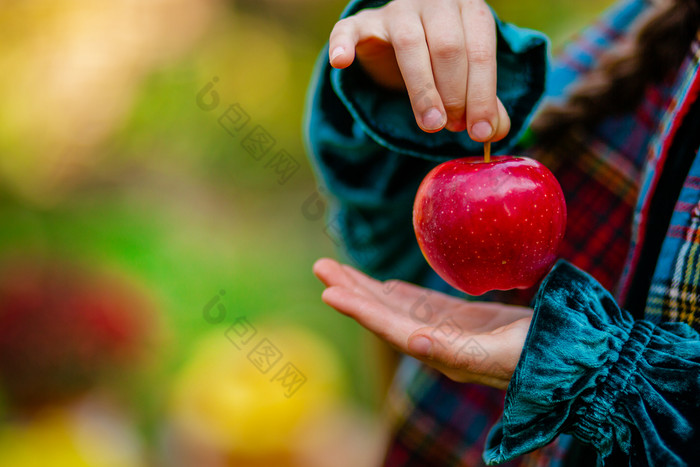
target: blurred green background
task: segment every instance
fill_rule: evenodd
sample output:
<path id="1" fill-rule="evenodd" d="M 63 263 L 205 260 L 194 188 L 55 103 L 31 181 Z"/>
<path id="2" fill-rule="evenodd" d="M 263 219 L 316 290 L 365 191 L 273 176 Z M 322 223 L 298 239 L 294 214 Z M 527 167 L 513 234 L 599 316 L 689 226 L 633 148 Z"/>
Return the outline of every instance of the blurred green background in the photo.
<path id="1" fill-rule="evenodd" d="M 317 257 L 338 255 L 321 219 L 303 212 L 304 202 L 316 202 L 315 180 L 305 157 L 301 135 L 302 111 L 313 64 L 345 2 L 333 0 L 180 0 L 91 2 L 87 0 L 18 0 L 0 5 L 0 177 L 0 220 L 1 306 L 38 310 L 32 321 L 7 327 L 0 339 L 10 370 L 6 370 L 0 436 L 0 465 L 42 465 L 37 446 L 61 460 L 52 465 L 364 465 L 381 454 L 382 424 L 378 421 L 387 376 L 377 343 L 353 323 L 323 306 L 311 266 Z M 101 300 L 117 303 L 131 293 L 138 307 L 128 300 L 114 309 L 143 320 L 132 335 L 140 356 L 106 362 L 107 373 L 80 386 L 63 369 L 42 379 L 40 369 L 59 365 L 35 356 L 55 354 L 64 341 L 44 339 L 59 322 L 65 328 L 91 314 L 82 290 L 92 288 L 97 281 Z M 556 47 L 609 4 L 609 0 L 494 0 L 491 4 L 503 19 L 550 33 Z M 247 355 L 263 337 L 303 374 L 307 381 L 292 397 L 279 399 L 285 388 L 261 375 Z M 259 161 L 246 150 L 245 136 L 258 125 L 275 143 Z M 106 354 L 108 336 L 86 351 L 77 331 L 65 351 L 81 365 L 80 355 Z M 243 323 L 256 329 L 256 338 L 237 350 L 227 333 L 244 330 Z M 228 132 L 219 120 L 228 111 L 228 119 L 246 114 L 247 124 L 240 132 Z M 321 449 L 342 446 L 356 455 L 344 464 Z M 85 431 L 97 437 L 95 452 L 85 455 Z M 25 402 L 21 396 L 28 386 L 47 393 Z M 209 111 L 202 102 L 214 104 L 207 85 L 218 94 L 218 105 Z M 220 394 L 241 392 L 240 399 L 217 400 Z M 261 443 L 264 431 L 278 437 Z M 16 365 L 26 357 L 37 366 Z M 21 322 L 27 314 L 18 313 L 11 323 Z M 84 426 L 112 427 L 97 432 Z M 239 442 L 226 445 L 228 433 Z M 270 164 L 281 156 L 287 165 Z M 60 316 L 53 308 L 73 310 Z M 38 305 L 26 305 L 43 293 Z M 26 385 L 6 383 L 16 377 Z"/>

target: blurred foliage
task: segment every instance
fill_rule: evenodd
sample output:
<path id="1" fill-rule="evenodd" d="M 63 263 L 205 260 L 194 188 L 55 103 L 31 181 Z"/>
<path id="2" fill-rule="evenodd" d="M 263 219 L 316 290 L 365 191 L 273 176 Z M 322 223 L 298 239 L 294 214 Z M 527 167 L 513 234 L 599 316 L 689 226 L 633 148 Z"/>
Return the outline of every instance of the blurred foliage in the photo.
<path id="1" fill-rule="evenodd" d="M 319 299 L 322 288 L 311 273 L 311 265 L 318 256 L 338 254 L 324 230 L 324 221 L 305 219 L 300 206 L 315 192 L 315 180 L 306 159 L 301 136 L 302 110 L 314 62 L 345 2 L 312 0 L 186 0 L 90 2 L 85 0 L 26 0 L 3 3 L 0 13 L 0 93 L 0 254 L 67 258 L 100 271 L 110 270 L 140 285 L 160 311 L 163 344 L 146 359 L 147 368 L 127 391 L 145 435 L 155 443 L 173 383 L 203 336 L 217 335 L 226 344 L 225 331 L 237 317 L 247 317 L 252 323 L 303 326 L 340 355 L 334 371 L 344 375 L 344 396 L 374 409 L 381 403 L 383 386 L 372 340 L 353 323 L 324 306 Z M 503 19 L 550 33 L 557 44 L 597 14 L 610 1 L 495 0 L 491 3 Z M 276 143 L 260 161 L 252 157 L 242 145 L 245 135 L 255 126 L 263 127 Z M 249 123 L 240 133 L 231 135 L 218 123 L 222 113 L 234 103 L 249 116 Z M 280 149 L 299 163 L 299 170 L 284 184 L 267 164 Z M 214 79 L 220 102 L 216 109 L 207 111 L 197 105 L 197 94 Z M 223 321 L 213 325 L 204 319 L 203 308 L 222 289 Z M 308 379 L 324 380 L 325 370 L 309 370 Z"/>

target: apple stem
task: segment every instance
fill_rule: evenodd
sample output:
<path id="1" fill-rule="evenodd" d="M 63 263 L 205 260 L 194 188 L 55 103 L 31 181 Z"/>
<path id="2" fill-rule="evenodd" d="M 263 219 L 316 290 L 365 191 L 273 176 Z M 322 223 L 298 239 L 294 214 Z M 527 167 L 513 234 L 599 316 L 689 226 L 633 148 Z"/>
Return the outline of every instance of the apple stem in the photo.
<path id="1" fill-rule="evenodd" d="M 484 162 L 488 163 L 489 162 L 490 162 L 491 145 L 490 141 L 484 143 Z"/>

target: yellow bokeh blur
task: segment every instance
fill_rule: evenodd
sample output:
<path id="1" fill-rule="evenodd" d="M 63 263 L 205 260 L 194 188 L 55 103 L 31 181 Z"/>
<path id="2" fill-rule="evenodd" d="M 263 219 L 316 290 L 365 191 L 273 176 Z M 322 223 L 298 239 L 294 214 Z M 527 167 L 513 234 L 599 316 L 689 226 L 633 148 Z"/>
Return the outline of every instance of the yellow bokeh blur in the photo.
<path id="1" fill-rule="evenodd" d="M 298 327 L 266 327 L 256 327 L 257 333 L 249 344 L 244 346 L 234 331 L 228 333 L 231 340 L 222 332 L 216 332 L 202 340 L 194 351 L 191 359 L 176 380 L 172 402 L 172 414 L 176 423 L 190 434 L 206 444 L 213 444 L 221 450 L 251 456 L 270 453 L 287 453 L 294 450 L 294 440 L 301 425 L 338 406 L 343 399 L 343 377 L 339 360 L 332 346 L 308 331 Z M 272 354 L 269 358 L 275 365 L 267 369 L 265 350 Z"/>
<path id="2" fill-rule="evenodd" d="M 55 408 L 44 412 L 29 421 L 20 421 L 0 426 L 0 465 L 10 467 L 89 467 L 145 467 L 147 463 L 139 441 L 133 429 L 121 419 L 88 407 L 71 407 L 69 408 Z"/>

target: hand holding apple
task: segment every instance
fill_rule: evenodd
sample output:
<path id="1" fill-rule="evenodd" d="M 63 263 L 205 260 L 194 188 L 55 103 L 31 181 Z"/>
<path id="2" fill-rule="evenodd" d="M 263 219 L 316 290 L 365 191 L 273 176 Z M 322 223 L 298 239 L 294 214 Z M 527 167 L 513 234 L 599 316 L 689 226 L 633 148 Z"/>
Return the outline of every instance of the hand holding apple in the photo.
<path id="1" fill-rule="evenodd" d="M 559 244 L 564 235 L 566 223 L 566 206 L 562 190 L 554 176 L 545 166 L 529 158 L 497 155 L 486 162 L 484 158 L 474 157 L 451 160 L 436 167 L 425 177 L 417 192 L 413 213 L 413 225 L 421 249 L 431 267 L 449 284 L 471 295 L 480 295 L 491 290 L 506 290 L 516 288 L 527 288 L 535 284 L 553 266 Z"/>

